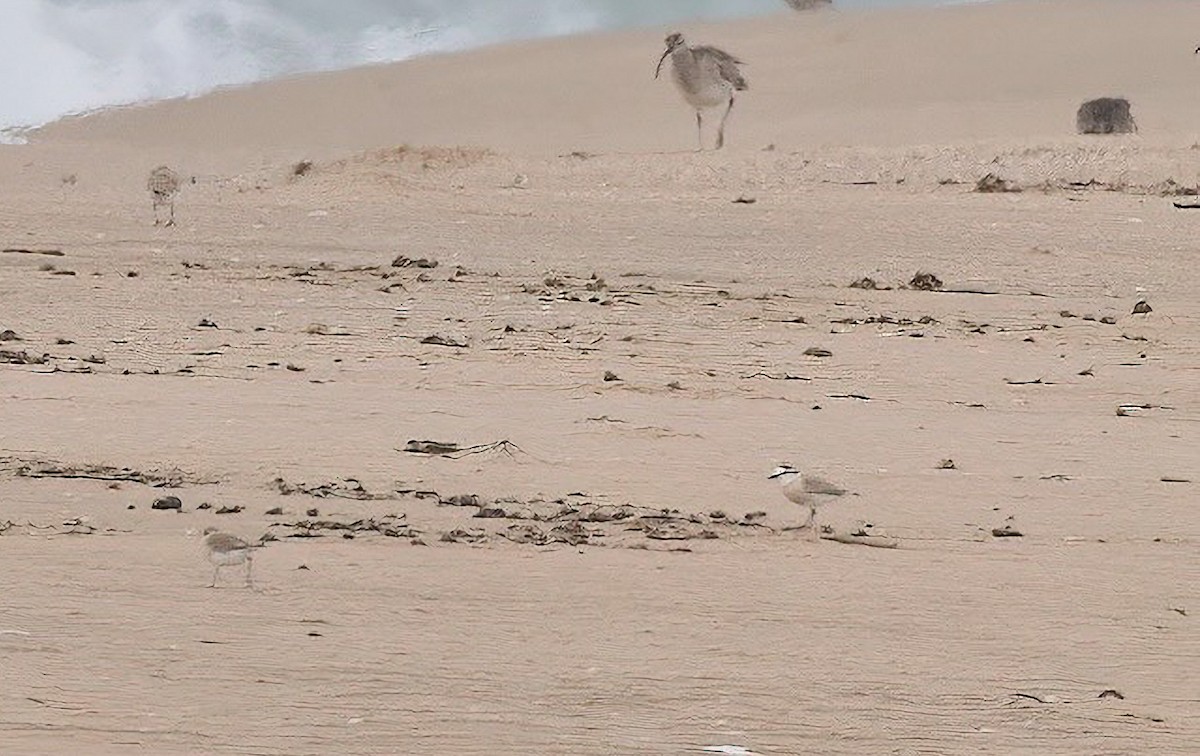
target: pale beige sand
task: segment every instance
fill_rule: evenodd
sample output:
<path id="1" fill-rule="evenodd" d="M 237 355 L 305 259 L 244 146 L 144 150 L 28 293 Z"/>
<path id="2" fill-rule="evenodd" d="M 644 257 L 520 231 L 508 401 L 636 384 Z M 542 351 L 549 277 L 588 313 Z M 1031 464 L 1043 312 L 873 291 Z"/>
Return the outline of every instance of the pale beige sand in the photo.
<path id="1" fill-rule="evenodd" d="M 728 742 L 766 753 L 1190 753 L 1200 738 L 1198 707 L 1200 326 L 1198 212 L 1174 209 L 1172 194 L 1198 181 L 1200 6 L 1185 1 L 1067 1 L 876 14 L 832 13 L 683 30 L 747 58 L 752 88 L 739 102 L 724 153 L 694 154 L 692 118 L 666 81 L 652 81 L 660 31 L 524 45 L 298 80 L 65 122 L 44 129 L 29 147 L 0 148 L 0 248 L 62 249 L 63 257 L 0 253 L 0 326 L 21 336 L 0 350 L 51 356 L 44 364 L 0 366 L 0 530 L 1 725 L 4 753 L 677 754 Z M 279 495 L 274 478 L 313 485 L 354 477 L 371 493 L 413 489 L 631 507 L 629 521 L 575 524 L 561 531 L 588 544 L 536 546 L 504 539 L 563 523 L 472 518 L 475 511 L 405 494 L 372 501 Z M 211 588 L 198 536 L 207 524 L 252 539 L 314 507 L 336 522 L 404 513 L 406 537 L 283 539 L 255 554 L 256 592 Z M 896 550 L 811 542 L 784 527 L 804 519 L 765 475 L 781 460 L 823 472 L 858 493 L 821 513 L 842 534 L 868 521 Z M 175 489 L 17 474 L 44 461 L 186 471 L 196 481 Z M 1070 134 L 1079 101 L 1104 94 L 1130 97 L 1140 135 L 1086 139 Z M 198 179 L 180 193 L 176 229 L 154 229 L 145 175 L 163 161 Z M 410 439 L 516 443 L 520 451 L 435 459 L 396 451 Z M 895 288 L 921 269 L 978 294 L 847 288 L 863 275 Z M 668 523 L 646 538 L 648 508 L 675 508 L 703 523 Z M 1011 195 L 971 191 L 988 172 L 1028 189 Z M 722 525 L 712 514 L 765 512 L 761 528 Z M 434 270 L 390 268 L 396 254 L 439 261 Z M 183 515 L 149 510 L 167 492 L 184 499 Z M 478 529 L 478 545 L 440 541 L 455 529 Z M 993 539 L 1009 517 L 1025 538 Z M 317 161 L 303 178 L 288 173 L 299 158 Z M 420 344 L 433 333 L 468 347 Z M 239 515 L 196 508 L 243 504 Z M 1153 407 L 1118 417 L 1122 403 Z M 1144 296 L 1155 311 L 1130 314 Z"/>

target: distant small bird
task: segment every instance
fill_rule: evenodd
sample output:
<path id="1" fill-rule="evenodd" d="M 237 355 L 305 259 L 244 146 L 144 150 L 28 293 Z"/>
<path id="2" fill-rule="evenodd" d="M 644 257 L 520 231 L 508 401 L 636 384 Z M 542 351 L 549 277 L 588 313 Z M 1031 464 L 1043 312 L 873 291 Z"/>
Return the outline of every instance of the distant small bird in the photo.
<path id="1" fill-rule="evenodd" d="M 831 6 L 833 5 L 833 0 L 784 0 L 785 3 L 795 10 L 800 11 L 812 11 Z"/>
<path id="2" fill-rule="evenodd" d="M 161 165 L 151 171 L 147 180 L 147 190 L 151 193 L 152 203 L 155 219 L 155 226 L 161 225 L 170 226 L 175 226 L 174 209 L 174 199 L 181 186 L 181 180 L 177 173 L 165 165 Z M 159 218 L 159 208 L 165 206 L 169 208 L 169 216 L 166 222 L 162 223 Z"/>
<path id="3" fill-rule="evenodd" d="M 702 123 L 702 111 L 727 103 L 717 134 L 716 149 L 723 148 L 725 125 L 734 104 L 734 92 L 748 90 L 749 86 L 739 68 L 744 62 L 717 48 L 709 46 L 690 47 L 678 32 L 667 35 L 665 40 L 666 48 L 656 68 L 655 78 L 659 77 L 664 62 L 670 55 L 674 81 L 686 101 L 695 109 L 700 149 L 703 150 Z"/>
<path id="4" fill-rule="evenodd" d="M 779 480 L 782 485 L 784 495 L 789 501 L 808 509 L 809 515 L 805 526 L 810 532 L 810 538 L 818 541 L 820 534 L 815 519 L 818 508 L 848 493 L 847 490 L 820 477 L 813 475 L 803 475 L 789 464 L 783 463 L 774 470 L 767 478 Z"/>
<path id="5" fill-rule="evenodd" d="M 213 580 L 209 587 L 216 587 L 220 567 L 244 565 L 245 569 L 245 586 L 253 587 L 251 571 L 253 559 L 252 551 L 255 547 L 242 539 L 209 526 L 204 531 L 203 545 L 209 560 L 214 566 Z"/>

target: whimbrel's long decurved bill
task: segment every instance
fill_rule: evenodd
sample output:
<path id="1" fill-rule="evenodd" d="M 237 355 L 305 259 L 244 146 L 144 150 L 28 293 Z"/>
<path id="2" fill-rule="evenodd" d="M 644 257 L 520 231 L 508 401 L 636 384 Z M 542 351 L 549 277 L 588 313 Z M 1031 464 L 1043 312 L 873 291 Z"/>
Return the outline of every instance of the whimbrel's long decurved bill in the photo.
<path id="1" fill-rule="evenodd" d="M 664 52 L 660 59 L 656 68 L 655 76 L 656 80 L 659 77 L 663 63 L 672 51 L 672 47 L 668 47 Z"/>

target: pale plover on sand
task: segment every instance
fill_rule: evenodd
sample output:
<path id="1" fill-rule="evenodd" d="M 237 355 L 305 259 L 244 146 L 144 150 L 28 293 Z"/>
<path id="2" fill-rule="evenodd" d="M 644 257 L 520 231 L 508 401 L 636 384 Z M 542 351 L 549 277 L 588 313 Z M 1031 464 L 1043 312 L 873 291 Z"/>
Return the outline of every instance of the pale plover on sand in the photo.
<path id="1" fill-rule="evenodd" d="M 748 90 L 749 86 L 738 66 L 745 64 L 732 55 L 717 48 L 709 46 L 690 47 L 678 32 L 667 35 L 665 40 L 666 48 L 656 68 L 655 78 L 659 77 L 664 61 L 670 56 L 675 84 L 686 101 L 695 109 L 700 149 L 703 150 L 702 125 L 702 110 L 726 105 L 717 133 L 716 149 L 723 147 L 725 125 L 733 106 L 735 92 Z"/>
<path id="2" fill-rule="evenodd" d="M 222 567 L 229 566 L 244 565 L 245 570 L 245 586 L 253 587 L 251 571 L 253 559 L 252 551 L 255 547 L 242 539 L 227 533 L 222 532 L 213 527 L 209 527 L 204 530 L 203 545 L 209 560 L 214 566 L 213 580 L 209 587 L 216 587 L 219 571 Z"/>
<path id="3" fill-rule="evenodd" d="M 816 475 L 803 475 L 788 463 L 782 463 L 767 478 L 780 480 L 785 497 L 791 502 L 808 509 L 809 515 L 805 527 L 809 529 L 811 539 L 817 540 L 821 537 L 816 521 L 817 510 L 826 504 L 846 494 L 847 490 Z"/>

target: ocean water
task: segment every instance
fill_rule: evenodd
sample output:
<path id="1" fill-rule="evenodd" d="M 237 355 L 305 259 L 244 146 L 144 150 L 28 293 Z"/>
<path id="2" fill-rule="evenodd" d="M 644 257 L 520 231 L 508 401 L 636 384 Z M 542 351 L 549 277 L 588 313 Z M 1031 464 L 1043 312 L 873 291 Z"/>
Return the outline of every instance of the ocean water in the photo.
<path id="1" fill-rule="evenodd" d="M 21 127 L 36 126 L 65 115 L 113 105 L 200 94 L 221 86 L 244 84 L 285 75 L 399 60 L 426 53 L 459 50 L 499 42 L 565 34 L 663 24 L 676 21 L 741 17 L 788 11 L 782 0 L 0 0 L 0 140 L 17 141 Z M 841 9 L 908 5 L 921 0 L 835 0 Z"/>

